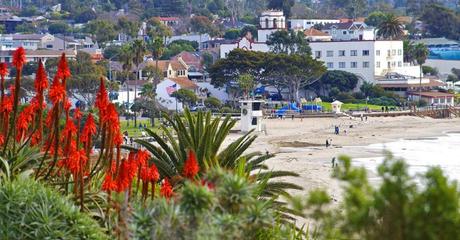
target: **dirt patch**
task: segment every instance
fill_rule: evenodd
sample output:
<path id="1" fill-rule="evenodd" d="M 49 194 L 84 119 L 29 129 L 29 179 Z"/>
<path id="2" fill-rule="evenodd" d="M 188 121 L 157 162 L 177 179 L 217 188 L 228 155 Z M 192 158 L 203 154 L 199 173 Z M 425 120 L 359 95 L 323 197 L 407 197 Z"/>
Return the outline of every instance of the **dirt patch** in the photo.
<path id="1" fill-rule="evenodd" d="M 296 148 L 313 147 L 319 147 L 324 145 L 322 144 L 313 143 L 297 141 L 292 141 L 294 142 L 279 142 L 275 144 L 279 147 L 291 147 Z"/>

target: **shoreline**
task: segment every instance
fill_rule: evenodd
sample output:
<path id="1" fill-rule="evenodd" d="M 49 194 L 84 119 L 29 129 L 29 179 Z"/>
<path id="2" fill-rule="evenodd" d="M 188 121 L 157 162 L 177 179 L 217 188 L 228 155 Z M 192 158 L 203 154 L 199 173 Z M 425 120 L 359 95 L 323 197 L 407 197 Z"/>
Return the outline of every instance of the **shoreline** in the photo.
<path id="1" fill-rule="evenodd" d="M 277 155 L 267 161 L 269 168 L 276 170 L 285 170 L 297 172 L 300 176 L 295 178 L 286 178 L 286 180 L 302 186 L 305 190 L 299 191 L 293 191 L 292 194 L 299 195 L 307 195 L 309 191 L 320 188 L 326 190 L 337 203 L 341 198 L 340 182 L 331 178 L 332 171 L 331 162 L 332 158 L 341 155 L 345 155 L 353 158 L 364 158 L 381 156 L 383 152 L 365 148 L 372 144 L 393 142 L 404 139 L 434 138 L 460 131 L 460 118 L 452 119 L 436 119 L 407 116 L 400 117 L 369 117 L 367 122 L 359 119 L 340 118 L 314 119 L 264 119 L 268 134 L 258 133 L 258 137 L 247 152 L 257 151 L 274 153 Z M 334 125 L 340 126 L 341 135 L 334 135 Z M 232 133 L 227 141 L 231 141 L 242 135 Z M 332 139 L 332 147 L 326 148 L 325 143 L 326 139 Z M 343 131 L 347 129 L 347 135 Z"/>

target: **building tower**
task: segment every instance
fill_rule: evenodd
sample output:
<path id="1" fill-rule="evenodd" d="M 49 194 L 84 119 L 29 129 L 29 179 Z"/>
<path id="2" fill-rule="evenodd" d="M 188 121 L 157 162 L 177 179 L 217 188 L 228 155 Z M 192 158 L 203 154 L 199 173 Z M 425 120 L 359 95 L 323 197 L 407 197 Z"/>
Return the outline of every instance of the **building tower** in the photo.
<path id="1" fill-rule="evenodd" d="M 284 14 L 283 16 L 283 11 L 275 10 L 269 10 L 262 12 L 259 23 L 260 27 L 258 30 L 258 42 L 266 42 L 271 34 L 277 31 L 281 30 L 286 29 L 286 22 Z"/>

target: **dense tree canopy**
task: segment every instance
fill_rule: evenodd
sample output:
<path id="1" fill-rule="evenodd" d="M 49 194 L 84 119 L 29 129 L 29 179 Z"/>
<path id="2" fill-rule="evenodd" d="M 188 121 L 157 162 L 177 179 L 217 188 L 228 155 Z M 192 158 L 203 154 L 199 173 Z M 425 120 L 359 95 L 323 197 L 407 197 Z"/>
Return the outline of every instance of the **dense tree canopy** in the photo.
<path id="1" fill-rule="evenodd" d="M 311 49 L 308 44 L 307 40 L 306 40 L 303 31 L 297 31 L 291 30 L 289 31 L 279 31 L 275 32 L 269 36 L 267 43 L 269 45 L 271 52 L 275 53 L 298 54 L 304 54 L 311 55 Z"/>
<path id="2" fill-rule="evenodd" d="M 430 36 L 437 37 L 444 37 L 454 39 L 460 39 L 460 35 L 459 31 L 460 27 L 460 15 L 451 10 L 440 5 L 431 5 L 428 7 L 426 7 L 420 19 L 426 24 L 427 32 Z"/>

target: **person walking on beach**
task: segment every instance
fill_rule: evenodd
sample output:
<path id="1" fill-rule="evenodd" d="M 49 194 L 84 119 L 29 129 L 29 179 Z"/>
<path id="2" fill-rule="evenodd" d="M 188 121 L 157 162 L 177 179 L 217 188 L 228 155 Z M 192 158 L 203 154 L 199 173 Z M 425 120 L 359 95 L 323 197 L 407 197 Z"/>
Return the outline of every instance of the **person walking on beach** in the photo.
<path id="1" fill-rule="evenodd" d="M 329 141 L 330 140 L 326 139 L 326 148 L 328 148 L 330 144 L 329 145 Z"/>
<path id="2" fill-rule="evenodd" d="M 336 158 L 334 157 L 333 157 L 331 162 L 332 164 L 332 168 L 334 168 L 336 164 L 335 163 Z"/>

